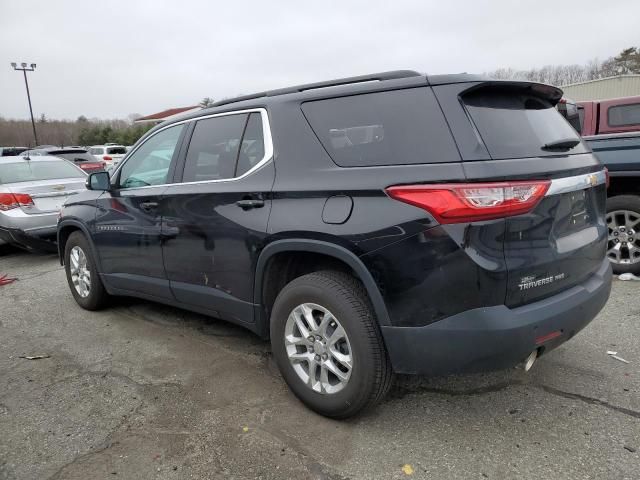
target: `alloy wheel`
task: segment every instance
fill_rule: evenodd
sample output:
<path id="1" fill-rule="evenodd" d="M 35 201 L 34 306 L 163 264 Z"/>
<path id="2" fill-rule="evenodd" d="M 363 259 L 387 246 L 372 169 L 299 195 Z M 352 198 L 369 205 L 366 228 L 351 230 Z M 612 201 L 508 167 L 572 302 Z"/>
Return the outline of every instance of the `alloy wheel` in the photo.
<path id="1" fill-rule="evenodd" d="M 289 315 L 285 327 L 284 335 L 286 352 L 291 365 L 298 376 L 307 387 L 320 394 L 334 394 L 344 389 L 349 381 L 353 367 L 353 356 L 351 346 L 346 332 L 336 317 L 324 307 L 311 303 L 304 303 L 294 308 Z"/>
<path id="2" fill-rule="evenodd" d="M 69 255 L 71 279 L 74 287 L 79 296 L 85 298 L 89 295 L 91 287 L 91 274 L 88 268 L 86 255 L 80 246 L 74 246 L 70 251 L 70 257 Z"/>
<path id="3" fill-rule="evenodd" d="M 607 256 L 611 262 L 618 264 L 634 264 L 640 262 L 640 214 L 629 210 L 616 210 L 607 213 L 608 239 Z"/>

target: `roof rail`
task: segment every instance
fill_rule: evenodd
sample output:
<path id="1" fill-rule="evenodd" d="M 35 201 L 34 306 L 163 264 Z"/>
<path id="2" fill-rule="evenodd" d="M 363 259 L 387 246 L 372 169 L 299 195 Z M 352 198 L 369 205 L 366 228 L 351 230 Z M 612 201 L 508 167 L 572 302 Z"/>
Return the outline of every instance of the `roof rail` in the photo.
<path id="1" fill-rule="evenodd" d="M 300 85 L 278 89 L 222 100 L 214 103 L 212 107 L 220 106 L 241 101 L 301 92 L 309 90 L 358 83 L 374 81 L 381 81 L 421 76 L 422 74 L 418 72 L 410 70 L 398 70 L 337 79 Z"/>

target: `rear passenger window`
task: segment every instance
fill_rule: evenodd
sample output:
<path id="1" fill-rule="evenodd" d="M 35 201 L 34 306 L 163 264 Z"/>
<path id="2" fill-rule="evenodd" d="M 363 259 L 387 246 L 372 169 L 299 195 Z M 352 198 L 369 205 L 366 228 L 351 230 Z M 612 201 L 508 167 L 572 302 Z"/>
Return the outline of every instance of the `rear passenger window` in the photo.
<path id="1" fill-rule="evenodd" d="M 248 116 L 244 114 L 236 114 L 205 119 L 197 121 L 188 148 L 183 176 L 183 182 L 203 181 L 227 179 L 234 177 L 241 140 Z"/>
<path id="2" fill-rule="evenodd" d="M 256 166 L 263 158 L 265 154 L 263 130 L 261 116 L 259 113 L 251 113 L 245 129 L 239 154 L 235 177 L 241 176 Z"/>
<path id="3" fill-rule="evenodd" d="M 640 125 L 640 103 L 636 104 L 613 106 L 608 109 L 608 120 L 609 126 L 625 126 Z"/>
<path id="4" fill-rule="evenodd" d="M 455 162 L 460 161 L 460 157 L 431 88 L 412 88 L 316 101 L 303 103 L 302 109 L 307 120 L 327 151 L 339 166 L 348 167 Z"/>

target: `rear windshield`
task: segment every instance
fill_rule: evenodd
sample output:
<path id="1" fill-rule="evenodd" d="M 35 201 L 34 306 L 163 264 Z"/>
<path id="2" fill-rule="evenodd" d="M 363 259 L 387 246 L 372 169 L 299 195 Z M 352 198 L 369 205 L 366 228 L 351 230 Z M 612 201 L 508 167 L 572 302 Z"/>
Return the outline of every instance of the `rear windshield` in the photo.
<path id="1" fill-rule="evenodd" d="M 15 183 L 42 180 L 49 180 L 67 178 L 84 178 L 85 174 L 73 165 L 65 161 L 61 160 L 59 161 L 25 161 L 18 163 L 0 163 L 0 184 Z"/>
<path id="2" fill-rule="evenodd" d="M 124 155 L 126 152 L 126 148 L 124 147 L 111 147 L 107 148 L 107 154 L 120 155 Z"/>
<path id="3" fill-rule="evenodd" d="M 545 149 L 544 146 L 565 140 L 580 140 L 578 134 L 548 100 L 531 94 L 520 89 L 511 89 L 502 87 L 494 89 L 485 88 L 474 91 L 461 97 L 492 158 L 501 159 L 583 153 L 589 151 L 582 142 L 568 149 Z"/>
<path id="4" fill-rule="evenodd" d="M 349 167 L 452 162 L 461 160 L 431 88 L 413 88 L 307 102 L 302 105 L 302 110 L 310 125 L 327 151 L 338 166 Z"/>
<path id="5" fill-rule="evenodd" d="M 64 151 L 62 152 L 50 152 L 50 154 L 59 157 L 76 162 L 89 161 L 96 161 L 94 156 L 84 151 Z"/>

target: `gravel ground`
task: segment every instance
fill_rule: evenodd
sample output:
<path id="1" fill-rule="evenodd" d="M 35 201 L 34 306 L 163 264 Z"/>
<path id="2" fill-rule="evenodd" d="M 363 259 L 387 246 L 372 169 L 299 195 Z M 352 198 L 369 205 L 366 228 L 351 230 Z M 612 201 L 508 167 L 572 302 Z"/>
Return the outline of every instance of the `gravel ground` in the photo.
<path id="1" fill-rule="evenodd" d="M 376 409 L 355 419 L 341 422 L 326 419 L 306 410 L 286 388 L 272 361 L 268 344 L 242 329 L 206 317 L 142 301 L 119 298 L 110 309 L 94 313 L 81 310 L 72 299 L 56 256 L 26 253 L 0 246 L 0 271 L 19 280 L 0 289 L 0 479 L 176 479 L 191 478 L 334 479 L 455 478 L 474 479 L 639 479 L 640 471 L 640 283 L 615 281 L 611 300 L 599 317 L 574 339 L 541 359 L 528 374 L 518 369 L 489 374 L 434 379 L 399 377 L 387 400 Z M 627 365 L 607 356 L 609 349 L 631 362 Z M 20 358 L 35 354 L 51 356 L 37 361 Z"/>

